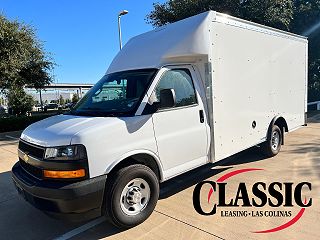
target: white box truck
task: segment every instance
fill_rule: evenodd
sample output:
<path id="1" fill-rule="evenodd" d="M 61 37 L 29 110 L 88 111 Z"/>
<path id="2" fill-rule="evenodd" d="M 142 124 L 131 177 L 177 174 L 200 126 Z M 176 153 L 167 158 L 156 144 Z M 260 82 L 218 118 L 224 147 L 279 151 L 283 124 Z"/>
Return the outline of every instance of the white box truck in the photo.
<path id="1" fill-rule="evenodd" d="M 256 145 L 269 157 L 276 155 L 284 141 L 284 133 L 292 131 L 306 124 L 308 42 L 306 38 L 215 12 L 209 11 L 137 36 L 129 41 L 114 59 L 105 75 L 76 105 L 69 113 L 51 117 L 33 124 L 24 130 L 20 139 L 18 152 L 19 160 L 12 169 L 14 182 L 21 195 L 36 207 L 50 214 L 68 216 L 94 216 L 105 214 L 119 227 L 131 227 L 144 221 L 154 210 L 159 194 L 159 183 L 210 162 L 215 162 Z"/>

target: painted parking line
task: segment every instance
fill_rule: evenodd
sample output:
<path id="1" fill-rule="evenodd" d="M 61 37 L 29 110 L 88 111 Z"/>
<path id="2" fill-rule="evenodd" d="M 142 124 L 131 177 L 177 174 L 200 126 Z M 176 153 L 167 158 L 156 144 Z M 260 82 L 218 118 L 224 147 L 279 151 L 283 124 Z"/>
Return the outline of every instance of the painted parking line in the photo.
<path id="1" fill-rule="evenodd" d="M 100 217 L 87 223 L 68 232 L 54 239 L 55 240 L 66 240 L 71 238 L 94 227 L 106 221 L 106 218 L 104 217 Z"/>
<path id="2" fill-rule="evenodd" d="M 19 140 L 19 138 L 8 135 L 5 135 L 6 138 L 9 138 L 15 140 Z"/>
<path id="3" fill-rule="evenodd" d="M 186 221 L 181 220 L 172 216 L 171 216 L 168 214 L 155 210 L 153 211 L 156 212 L 162 215 L 172 219 L 185 225 L 191 227 L 200 231 L 207 234 L 219 239 L 224 240 L 225 240 L 225 239 L 212 233 L 205 230 L 196 226 L 186 222 Z"/>

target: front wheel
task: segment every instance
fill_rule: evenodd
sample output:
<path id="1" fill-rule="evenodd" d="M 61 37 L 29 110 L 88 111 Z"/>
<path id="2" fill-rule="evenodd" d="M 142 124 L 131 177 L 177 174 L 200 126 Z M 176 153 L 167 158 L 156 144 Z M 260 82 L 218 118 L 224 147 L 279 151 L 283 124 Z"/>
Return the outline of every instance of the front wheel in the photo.
<path id="1" fill-rule="evenodd" d="M 277 125 L 274 125 L 272 129 L 271 134 L 272 135 L 268 136 L 268 140 L 262 144 L 261 148 L 263 153 L 268 157 L 272 157 L 276 155 L 280 152 L 282 141 L 282 133 L 280 129 Z"/>
<path id="2" fill-rule="evenodd" d="M 155 208 L 159 195 L 159 182 L 157 177 L 151 169 L 143 165 L 135 164 L 121 169 L 112 176 L 110 176 L 112 179 L 108 181 L 106 188 L 105 199 L 105 209 L 106 213 L 114 225 L 124 228 L 132 227 L 141 223 L 149 217 Z"/>

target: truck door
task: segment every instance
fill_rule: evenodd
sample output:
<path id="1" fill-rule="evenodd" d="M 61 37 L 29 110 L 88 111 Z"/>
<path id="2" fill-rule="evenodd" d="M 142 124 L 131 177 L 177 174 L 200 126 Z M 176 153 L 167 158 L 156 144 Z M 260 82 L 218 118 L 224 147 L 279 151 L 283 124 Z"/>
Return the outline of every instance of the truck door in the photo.
<path id="1" fill-rule="evenodd" d="M 194 70 L 191 66 L 179 66 L 167 68 L 163 71 L 152 93 L 157 100 L 160 101 L 160 89 L 173 89 L 176 97 L 176 105 L 171 108 L 159 109 L 152 115 L 156 140 L 159 154 L 165 174 L 170 177 L 191 169 L 207 162 L 208 147 L 207 124 L 206 116 L 204 110 L 204 104 L 201 99 L 200 94 L 200 86 Z"/>

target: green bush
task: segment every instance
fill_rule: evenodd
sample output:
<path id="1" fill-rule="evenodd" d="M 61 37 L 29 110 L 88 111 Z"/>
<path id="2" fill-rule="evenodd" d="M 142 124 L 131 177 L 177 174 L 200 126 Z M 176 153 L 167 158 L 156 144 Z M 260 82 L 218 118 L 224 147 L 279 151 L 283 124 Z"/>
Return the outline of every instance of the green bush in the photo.
<path id="1" fill-rule="evenodd" d="M 53 115 L 37 115 L 35 116 L 12 116 L 4 118 L 0 118 L 0 132 L 5 132 L 22 130 L 26 128 L 28 126 L 33 123 L 49 117 Z"/>
<path id="2" fill-rule="evenodd" d="M 9 105 L 13 111 L 13 114 L 18 115 L 24 115 L 28 112 L 32 110 L 32 107 L 35 103 L 33 97 L 25 92 L 23 88 L 18 87 L 14 87 L 10 89 L 8 93 L 8 101 Z"/>

